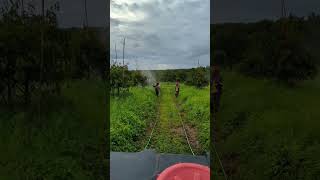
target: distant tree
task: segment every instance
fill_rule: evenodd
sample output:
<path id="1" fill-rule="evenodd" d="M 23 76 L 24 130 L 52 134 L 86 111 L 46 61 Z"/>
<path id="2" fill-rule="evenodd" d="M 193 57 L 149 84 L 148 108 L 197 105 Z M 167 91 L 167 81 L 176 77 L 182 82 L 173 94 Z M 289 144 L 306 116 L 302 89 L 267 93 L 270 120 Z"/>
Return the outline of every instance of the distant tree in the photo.
<path id="1" fill-rule="evenodd" d="M 115 63 L 111 65 L 110 70 L 110 84 L 112 92 L 112 94 L 115 94 L 115 90 L 117 91 L 117 95 L 120 95 L 120 91 L 124 86 L 124 82 L 122 76 L 123 69 L 127 68 L 126 67 L 119 65 L 121 64 Z"/>
<path id="2" fill-rule="evenodd" d="M 131 73 L 132 79 L 131 77 L 132 84 L 133 86 L 137 86 L 139 85 L 143 86 L 143 87 L 147 85 L 147 77 L 142 74 L 141 71 L 135 70 L 137 71 L 132 71 Z"/>
<path id="3" fill-rule="evenodd" d="M 214 53 L 215 62 L 222 65 L 227 63 L 227 67 L 236 64 L 240 71 L 245 74 L 253 76 L 259 76 L 271 78 L 279 80 L 283 82 L 291 84 L 314 77 L 317 72 L 317 65 L 315 60 L 306 49 L 305 42 L 305 36 L 308 32 L 305 25 L 305 19 L 296 17 L 292 15 L 287 18 L 283 18 L 274 22 L 270 21 L 262 21 L 245 25 L 241 24 L 228 24 L 218 28 L 216 31 L 224 31 L 218 33 L 216 39 L 220 42 L 216 42 L 216 52 L 225 52 L 225 57 L 221 54 Z M 231 52 L 233 57 L 230 62 L 230 54 Z M 232 61 L 234 57 L 238 61 Z M 230 35 L 229 33 L 235 33 L 234 35 Z M 311 17 L 314 18 L 315 14 Z"/>
<path id="4" fill-rule="evenodd" d="M 201 88 L 209 85 L 209 79 L 207 77 L 207 71 L 205 67 L 197 67 L 192 69 L 189 78 L 188 76 L 187 84 L 195 86 L 199 88 Z"/>
<path id="5" fill-rule="evenodd" d="M 106 53 L 105 46 L 101 42 L 99 36 L 95 30 L 90 30 L 82 31 L 78 29 L 61 29 L 58 27 L 57 18 L 53 8 L 49 7 L 47 11 L 42 15 L 35 13 L 32 4 L 28 4 L 28 9 L 23 11 L 23 15 L 21 15 L 21 9 L 16 1 L 8 1 L 8 5 L 2 8 L 0 22 L 0 86 L 1 88 L 0 93 L 1 101 L 7 104 L 13 105 L 15 103 L 23 101 L 26 106 L 32 101 L 32 97 L 41 94 L 50 94 L 54 93 L 58 95 L 62 84 L 71 78 L 82 78 L 97 74 L 104 74 L 106 67 Z M 44 33 L 44 37 L 39 35 Z"/>
<path id="6" fill-rule="evenodd" d="M 112 93 L 113 95 L 120 95 L 121 92 L 125 92 L 129 90 L 129 87 L 138 85 L 145 86 L 147 83 L 147 78 L 139 71 L 129 71 L 128 66 L 129 65 L 123 65 L 120 63 L 115 62 L 111 65 L 110 70 L 110 82 Z M 115 93 L 116 90 L 116 94 Z"/>
<path id="7" fill-rule="evenodd" d="M 277 52 L 275 57 L 277 61 L 275 72 L 276 78 L 280 80 L 290 84 L 294 84 L 299 81 L 310 79 L 314 78 L 318 71 L 317 72 L 317 67 L 316 62 L 311 56 L 305 48 L 300 45 L 302 44 L 297 41 L 286 41 L 281 43 L 281 45 Z"/>
<path id="8" fill-rule="evenodd" d="M 176 75 L 174 71 L 172 70 L 167 70 L 162 72 L 164 73 L 162 76 L 162 81 L 169 82 L 174 82 L 176 79 Z"/>
<path id="9" fill-rule="evenodd" d="M 188 75 L 187 72 L 188 74 L 187 70 L 176 70 L 176 74 L 175 77 L 176 75 L 176 80 L 179 79 L 181 83 L 182 82 L 185 82 L 187 78 Z"/>
<path id="10" fill-rule="evenodd" d="M 216 29 L 213 32 L 212 46 L 213 46 L 211 54 L 215 55 L 215 52 L 219 51 L 223 51 L 224 55 L 225 55 L 223 64 L 231 69 L 232 69 L 235 64 L 239 63 L 246 46 L 247 42 L 248 34 L 248 28 L 244 26 L 241 24 L 227 24 L 225 25 L 217 25 L 212 28 Z"/>

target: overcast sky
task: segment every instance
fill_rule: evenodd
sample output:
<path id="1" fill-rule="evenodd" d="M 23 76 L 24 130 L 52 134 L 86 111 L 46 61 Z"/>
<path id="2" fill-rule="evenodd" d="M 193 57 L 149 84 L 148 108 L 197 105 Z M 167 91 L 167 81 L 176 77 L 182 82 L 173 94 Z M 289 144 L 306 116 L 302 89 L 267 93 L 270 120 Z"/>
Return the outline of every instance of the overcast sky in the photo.
<path id="1" fill-rule="evenodd" d="M 281 0 L 211 0 L 210 7 L 211 5 L 211 23 L 232 22 L 246 22 L 255 21 L 263 19 L 270 19 L 279 18 L 281 11 L 281 5 L 280 7 Z M 51 5 L 56 2 L 60 3 L 59 21 L 62 26 L 82 26 L 84 18 L 84 0 L 45 0 L 45 5 Z M 109 0 L 87 0 L 89 25 L 92 26 L 96 26 L 105 27 L 109 18 L 108 6 Z M 286 0 L 287 7 L 288 11 L 299 16 L 304 16 L 309 14 L 312 12 L 320 13 L 320 0 Z M 196 5 L 199 1 L 203 6 L 209 6 L 209 0 L 204 1 L 198 0 L 175 0 L 181 3 L 186 2 L 184 13 L 181 9 L 170 6 L 170 10 L 177 10 L 177 13 L 187 14 L 186 18 L 190 18 L 193 13 L 186 13 L 190 7 L 190 3 L 195 4 L 195 10 L 200 5 Z M 123 3 L 131 4 L 135 2 L 138 5 L 144 4 L 148 2 L 155 4 L 156 0 L 118 0 L 120 1 L 109 2 L 115 4 L 125 4 Z M 25 4 L 29 2 L 33 2 L 33 4 L 39 4 L 42 0 L 24 0 Z M 9 0 L 0 0 L 2 6 L 3 2 Z M 163 0 L 170 4 L 171 0 Z M 203 15 L 207 14 L 207 12 L 202 12 Z M 210 11 L 207 7 L 205 10 Z M 40 9 L 39 5 L 36 9 Z M 166 6 L 161 5 L 162 8 Z M 161 7 L 157 10 L 160 11 Z M 191 18 L 196 19 L 197 17 Z"/>
<path id="2" fill-rule="evenodd" d="M 130 0 L 112 0 L 110 3 L 110 36 L 111 58 L 115 59 L 115 44 L 117 45 L 118 59 L 122 59 L 122 47 L 123 37 L 126 37 L 125 54 L 125 63 L 129 63 L 129 69 L 165 69 L 188 68 L 197 66 L 199 59 L 200 65 L 204 66 L 209 65 L 210 49 L 210 0 Z"/>
<path id="3" fill-rule="evenodd" d="M 234 22 L 248 22 L 257 21 L 263 19 L 276 19 L 280 17 L 281 13 L 281 0 L 213 0 L 211 4 L 211 23 Z M 287 11 L 296 15 L 300 16 L 304 16 L 308 15 L 312 12 L 320 13 L 320 0 L 286 0 Z"/>
<path id="4" fill-rule="evenodd" d="M 122 38 L 126 36 L 126 43 L 125 56 L 130 68 L 151 69 L 182 68 L 188 68 L 196 66 L 199 59 L 201 65 L 209 65 L 209 23 L 238 22 L 248 22 L 257 21 L 263 19 L 274 19 L 279 18 L 281 11 L 280 0 L 211 0 L 211 5 L 209 0 L 110 0 L 110 18 L 109 20 L 108 4 L 108 0 L 87 0 L 88 17 L 88 21 L 89 26 L 100 27 L 106 27 L 110 19 L 111 59 L 115 57 L 114 45 L 117 44 L 118 54 L 118 58 L 122 58 Z M 45 0 L 47 6 L 51 5 L 58 1 L 60 4 L 60 11 L 57 13 L 60 27 L 82 27 L 84 20 L 84 0 Z M 286 0 L 287 8 L 288 12 L 300 16 L 305 16 L 313 12 L 320 13 L 320 0 Z M 25 4 L 31 1 L 36 5 L 36 10 L 40 9 L 39 4 L 42 0 L 25 0 Z M 2 6 L 5 0 L 0 0 Z"/>

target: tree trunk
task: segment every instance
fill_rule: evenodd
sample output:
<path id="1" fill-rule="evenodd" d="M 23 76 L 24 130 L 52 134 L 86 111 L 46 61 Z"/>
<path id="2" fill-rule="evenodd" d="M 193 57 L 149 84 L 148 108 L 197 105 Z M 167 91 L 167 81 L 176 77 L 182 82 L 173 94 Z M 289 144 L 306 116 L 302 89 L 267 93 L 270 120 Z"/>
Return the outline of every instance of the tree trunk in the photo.
<path id="1" fill-rule="evenodd" d="M 56 81 L 55 84 L 56 93 L 59 94 L 60 94 L 61 90 L 61 89 L 60 85 L 58 81 Z"/>
<path id="2" fill-rule="evenodd" d="M 21 0 L 21 15 L 24 16 L 24 0 Z"/>
<path id="3" fill-rule="evenodd" d="M 85 2 L 85 26 L 87 29 L 88 25 L 88 20 L 87 7 L 87 0 L 83 1 Z"/>
<path id="4" fill-rule="evenodd" d="M 29 103 L 30 96 L 29 83 L 29 77 L 27 71 L 25 74 L 24 89 L 24 103 L 26 108 Z"/>
<path id="5" fill-rule="evenodd" d="M 6 104 L 8 103 L 4 94 L 1 93 L 2 101 L 3 99 L 5 105 Z"/>
<path id="6" fill-rule="evenodd" d="M 9 106 L 13 105 L 12 104 L 12 93 L 11 82 L 12 81 L 8 80 L 7 87 L 7 93 L 8 99 L 7 97 L 8 101 L 7 101 Z"/>

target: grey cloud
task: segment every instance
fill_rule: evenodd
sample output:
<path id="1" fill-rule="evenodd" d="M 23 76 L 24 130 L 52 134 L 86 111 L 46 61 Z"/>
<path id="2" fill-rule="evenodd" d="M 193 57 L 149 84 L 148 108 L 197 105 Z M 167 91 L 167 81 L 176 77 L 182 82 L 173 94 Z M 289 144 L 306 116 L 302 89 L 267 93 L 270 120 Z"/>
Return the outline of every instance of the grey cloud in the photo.
<path id="1" fill-rule="evenodd" d="M 194 58 L 208 54 L 210 54 L 207 52 L 210 52 L 210 47 L 208 46 L 200 46 L 198 47 L 194 47 L 190 57 L 193 58 Z"/>
<path id="2" fill-rule="evenodd" d="M 144 40 L 152 47 L 155 47 L 160 46 L 161 41 L 159 37 L 157 36 L 159 35 L 154 34 L 150 34 L 146 36 L 145 36 Z"/>
<path id="3" fill-rule="evenodd" d="M 119 20 L 114 18 L 110 18 L 110 22 L 111 26 L 115 27 L 116 26 L 120 25 L 121 23 L 121 21 Z"/>
<path id="4" fill-rule="evenodd" d="M 122 6 L 123 10 L 128 10 L 132 13 L 144 13 L 144 19 L 139 20 L 135 19 L 121 20 L 118 19 L 119 24 L 115 23 L 111 24 L 111 48 L 115 44 L 120 45 L 124 36 L 127 38 L 126 43 L 126 58 L 132 69 L 136 61 L 144 67 L 153 68 L 182 68 L 193 67 L 198 64 L 195 62 L 199 59 L 202 65 L 209 65 L 209 60 L 210 54 L 209 45 L 210 35 L 209 31 L 210 17 L 209 10 L 210 12 L 209 0 L 185 0 L 184 2 L 180 0 L 151 0 L 147 1 L 143 0 L 139 1 L 138 0 L 133 3 L 129 3 L 127 8 Z M 111 57 L 115 56 L 111 49 Z M 119 2 L 114 2 L 120 4 Z"/>
<path id="5" fill-rule="evenodd" d="M 111 8 L 121 9 L 124 7 L 122 6 L 124 5 L 120 4 L 115 3 L 117 2 L 111 1 L 110 6 L 111 4 Z"/>
<path id="6" fill-rule="evenodd" d="M 133 3 L 133 4 L 129 6 L 129 10 L 132 11 L 136 11 L 140 9 L 140 7 L 137 3 Z"/>

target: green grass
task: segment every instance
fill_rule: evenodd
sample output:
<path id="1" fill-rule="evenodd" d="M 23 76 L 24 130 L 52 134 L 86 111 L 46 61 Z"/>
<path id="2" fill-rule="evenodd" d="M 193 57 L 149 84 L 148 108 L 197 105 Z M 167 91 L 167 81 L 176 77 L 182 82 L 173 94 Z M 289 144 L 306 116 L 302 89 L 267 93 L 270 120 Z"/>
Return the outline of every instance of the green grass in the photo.
<path id="1" fill-rule="evenodd" d="M 161 90 L 160 97 L 155 97 L 154 89 L 137 87 L 131 88 L 129 94 L 119 97 L 112 97 L 111 102 L 111 151 L 122 151 L 133 152 L 140 151 L 145 147 L 152 129 L 154 121 L 158 121 L 148 147 L 154 149 L 159 153 L 172 153 L 191 154 L 181 123 L 179 109 L 187 116 L 182 117 L 186 124 L 195 127 L 200 144 L 203 151 L 208 151 L 209 147 L 209 131 L 210 127 L 209 120 L 209 88 L 201 89 L 197 89 L 189 86 L 181 85 L 181 95 L 176 102 L 175 95 L 175 83 L 161 83 Z M 177 107 L 179 101 L 180 108 Z"/>
<path id="2" fill-rule="evenodd" d="M 222 76 L 224 80 L 224 90 L 222 95 L 220 112 L 217 115 L 217 146 L 227 170 L 230 179 L 267 179 L 317 179 L 320 174 L 320 133 L 318 132 L 320 128 L 320 113 L 319 109 L 320 95 L 320 77 L 314 80 L 307 81 L 294 88 L 290 88 L 280 85 L 268 80 L 256 79 L 247 77 L 231 72 L 224 72 Z"/>
<path id="3" fill-rule="evenodd" d="M 84 80 L 70 82 L 70 88 L 64 87 L 61 96 L 47 96 L 42 99 L 41 114 L 41 119 L 38 118 L 38 104 L 34 103 L 30 105 L 28 111 L 24 112 L 22 111 L 12 112 L 2 109 L 0 113 L 0 130 L 1 134 L 0 139 L 0 175 L 1 179 L 104 179 L 106 175 L 107 164 L 106 159 L 106 110 L 105 95 L 103 83 L 95 80 L 85 81 Z"/>
<path id="4" fill-rule="evenodd" d="M 185 113 L 186 117 L 185 118 L 186 122 L 195 127 L 197 131 L 197 138 L 200 144 L 200 152 L 209 152 L 210 140 L 210 95 L 209 91 L 210 91 L 209 87 L 201 89 L 196 88 L 191 86 L 181 85 L 180 96 L 179 94 L 178 100 L 181 105 L 181 110 Z"/>
<path id="5" fill-rule="evenodd" d="M 145 142 L 146 134 L 146 129 L 150 122 L 153 122 L 156 118 L 156 108 L 157 106 L 156 97 L 152 88 L 146 88 L 134 87 L 130 89 L 129 94 L 123 96 L 111 98 L 111 120 L 110 137 L 111 151 L 115 151 L 134 152 L 142 150 Z"/>
<path id="6" fill-rule="evenodd" d="M 165 83 L 161 83 L 161 91 L 159 109 L 159 117 L 155 132 L 151 140 L 151 148 L 155 149 L 159 153 L 170 153 L 189 154 L 191 153 L 184 135 L 180 119 L 178 110 L 174 101 L 174 84 Z"/>

